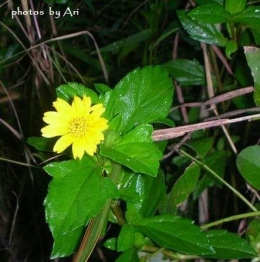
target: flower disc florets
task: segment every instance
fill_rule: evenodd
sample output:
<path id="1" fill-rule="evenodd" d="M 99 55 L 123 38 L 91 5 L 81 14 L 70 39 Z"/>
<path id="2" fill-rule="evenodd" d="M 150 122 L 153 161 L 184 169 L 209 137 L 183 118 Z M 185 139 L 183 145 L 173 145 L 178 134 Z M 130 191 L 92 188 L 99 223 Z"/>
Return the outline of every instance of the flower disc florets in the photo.
<path id="1" fill-rule="evenodd" d="M 64 100 L 59 98 L 52 104 L 57 111 L 49 111 L 44 114 L 43 121 L 49 125 L 41 129 L 42 136 L 49 138 L 59 136 L 60 137 L 55 144 L 53 150 L 58 153 L 64 152 L 63 151 L 72 144 L 73 157 L 81 159 L 85 152 L 92 156 L 97 150 L 97 146 L 104 138 L 103 132 L 108 128 L 107 121 L 106 119 L 101 117 L 105 110 L 105 109 L 102 103 L 91 106 L 91 98 L 84 95 L 82 99 L 76 96 L 75 96 L 71 105 Z"/>

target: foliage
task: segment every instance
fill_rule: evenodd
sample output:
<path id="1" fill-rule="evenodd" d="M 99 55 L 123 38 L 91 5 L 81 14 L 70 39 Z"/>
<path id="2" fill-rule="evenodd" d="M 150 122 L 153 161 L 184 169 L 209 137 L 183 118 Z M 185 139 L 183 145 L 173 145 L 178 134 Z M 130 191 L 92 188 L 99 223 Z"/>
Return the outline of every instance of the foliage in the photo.
<path id="1" fill-rule="evenodd" d="M 260 259 L 259 214 L 259 125 L 257 121 L 247 121 L 259 119 L 260 57 L 260 3 L 243 0 L 224 0 L 169 1 L 151 0 L 142 2 L 134 1 L 46 1 L 40 3 L 33 1 L 21 1 L 0 4 L 0 69 L 1 143 L 0 223 L 0 232 L 3 249 L 0 253 L 1 260 L 14 259 L 18 260 L 45 261 L 56 258 L 72 261 L 104 261 L 103 256 L 109 261 L 148 261 L 159 253 L 169 260 L 194 260 L 202 257 L 208 261 L 236 259 Z M 50 110 L 52 102 L 58 97 L 70 103 L 74 96 L 89 96 L 93 104 L 102 103 L 106 109 L 102 116 L 108 120 L 109 128 L 104 133 L 105 138 L 94 156 L 85 155 L 81 160 L 72 159 L 71 148 L 59 155 L 53 154 L 53 146 L 57 140 L 40 137 L 43 113 Z M 55 17 L 49 14 L 50 10 L 57 12 Z M 79 13 L 67 14 L 78 9 Z M 19 9 L 25 13 L 15 13 Z"/>

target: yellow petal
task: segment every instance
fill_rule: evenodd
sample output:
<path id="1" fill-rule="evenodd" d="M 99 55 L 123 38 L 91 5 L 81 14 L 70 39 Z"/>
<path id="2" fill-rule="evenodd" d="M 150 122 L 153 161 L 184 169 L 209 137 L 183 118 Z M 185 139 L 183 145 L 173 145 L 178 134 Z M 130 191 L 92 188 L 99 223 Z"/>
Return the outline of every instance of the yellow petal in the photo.
<path id="1" fill-rule="evenodd" d="M 62 126 L 55 126 L 50 125 L 46 126 L 41 129 L 42 135 L 44 137 L 45 137 L 49 138 L 57 136 L 61 136 L 67 133 L 67 131 L 66 127 Z"/>
<path id="2" fill-rule="evenodd" d="M 82 139 L 78 139 L 74 141 L 72 145 L 72 150 L 74 159 L 78 158 L 81 159 L 83 157 L 85 149 L 84 145 L 81 140 Z"/>
<path id="3" fill-rule="evenodd" d="M 73 143 L 73 139 L 71 135 L 69 134 L 67 134 L 58 139 L 54 146 L 53 150 L 58 153 L 61 153 L 62 152 Z"/>
<path id="4" fill-rule="evenodd" d="M 59 98 L 57 98 L 57 99 L 53 104 L 53 105 L 57 111 L 65 114 L 71 112 L 71 105 L 64 100 Z"/>

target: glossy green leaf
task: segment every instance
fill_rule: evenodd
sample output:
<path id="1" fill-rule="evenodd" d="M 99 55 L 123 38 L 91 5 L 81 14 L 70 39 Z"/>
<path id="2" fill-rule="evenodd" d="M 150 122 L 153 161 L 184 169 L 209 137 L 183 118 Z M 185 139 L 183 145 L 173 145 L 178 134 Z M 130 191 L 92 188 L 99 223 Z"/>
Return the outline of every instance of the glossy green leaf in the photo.
<path id="1" fill-rule="evenodd" d="M 149 175 L 156 176 L 159 166 L 159 161 L 162 156 L 162 154 L 155 144 L 152 141 L 152 135 L 153 129 L 151 125 L 139 125 L 127 133 L 121 138 L 110 132 L 111 135 L 108 135 L 106 142 L 101 146 L 100 150 L 100 154 L 109 158 L 114 161 L 126 166 L 134 171 L 138 173 L 144 173 Z"/>
<path id="2" fill-rule="evenodd" d="M 225 3 L 225 7 L 226 11 L 227 11 L 231 14 L 236 14 L 242 12 L 246 6 L 247 0 L 226 0 Z"/>
<path id="3" fill-rule="evenodd" d="M 56 246 L 59 246 L 59 254 L 68 255 L 71 253 L 71 248 L 68 248 L 69 244 L 64 242 L 63 235 L 68 234 L 68 236 L 72 235 L 74 237 L 73 231 L 86 225 L 89 220 L 101 210 L 108 198 L 117 197 L 118 194 L 115 186 L 110 179 L 102 177 L 102 169 L 98 167 L 94 158 L 89 157 L 85 157 L 81 160 L 73 160 L 56 163 L 54 162 L 45 166 L 44 169 L 53 178 L 49 185 L 48 194 L 44 202 L 45 206 L 46 218 L 52 232 Z M 56 256 L 56 250 L 53 250 L 52 256 Z M 75 245 L 72 241 L 71 245 Z"/>
<path id="4" fill-rule="evenodd" d="M 188 16 L 187 15 L 185 11 L 178 11 L 177 13 L 183 27 L 193 39 L 198 41 L 203 42 L 210 44 L 214 44 L 220 46 L 225 46 L 229 40 L 223 36 L 221 32 L 217 29 L 215 25 L 209 24 L 202 22 L 193 20 L 193 19 Z"/>
<path id="5" fill-rule="evenodd" d="M 173 201 L 173 204 L 177 206 L 186 200 L 193 191 L 195 189 L 200 173 L 200 168 L 197 164 L 193 163 L 188 167 L 186 168 L 184 172 L 181 176 L 176 182 L 173 187 L 171 193 Z"/>
<path id="6" fill-rule="evenodd" d="M 135 243 L 135 233 L 134 229 L 132 225 L 125 223 L 122 227 L 119 234 L 117 244 L 117 251 L 122 252 L 123 252 L 129 249 L 134 247 Z"/>
<path id="7" fill-rule="evenodd" d="M 251 70 L 251 73 L 253 77 L 255 86 L 254 99 L 257 106 L 260 106 L 260 49 L 255 47 L 244 47 L 245 54 L 246 56 L 247 62 Z"/>
<path id="8" fill-rule="evenodd" d="M 179 217 L 175 217 L 170 215 L 161 215 L 159 216 L 155 216 L 138 220 L 135 224 L 136 229 L 148 237 L 160 246 L 166 248 L 171 249 L 188 254 L 197 255 L 203 255 L 215 253 L 210 244 L 206 235 L 202 232 L 198 226 L 194 225 L 192 221 L 190 220 Z"/>
<path id="9" fill-rule="evenodd" d="M 259 144 L 254 146 L 250 146 L 241 151 L 238 156 L 236 161 L 237 165 L 238 168 L 241 174 L 247 182 L 257 189 L 260 190 L 260 148 Z"/>
<path id="10" fill-rule="evenodd" d="M 166 193 L 165 179 L 163 174 L 161 171 L 156 177 L 146 176 L 139 174 L 140 175 L 135 175 L 127 186 L 129 188 L 134 188 L 138 196 L 137 201 L 133 201 L 127 204 L 128 210 L 131 209 L 131 215 L 135 217 L 127 216 L 127 220 L 130 221 L 137 219 L 135 213 L 140 215 L 144 217 L 153 216 L 156 211 L 160 202 L 161 202 L 163 197 Z"/>
<path id="11" fill-rule="evenodd" d="M 177 80 L 182 86 L 193 85 L 205 85 L 205 72 L 203 67 L 196 60 L 176 59 L 177 60 L 172 60 L 163 65 L 166 68 L 173 78 Z"/>
<path id="12" fill-rule="evenodd" d="M 226 11 L 222 5 L 216 3 L 212 3 L 210 4 L 206 4 L 199 6 L 195 8 L 187 14 L 192 18 L 201 22 L 213 24 L 222 23 L 227 23 L 230 19 L 231 18 L 230 14 Z"/>
<path id="13" fill-rule="evenodd" d="M 56 87 L 56 92 L 58 97 L 68 102 L 72 102 L 71 101 L 74 97 L 75 96 L 83 97 L 83 95 L 89 96 L 94 104 L 98 103 L 99 101 L 97 94 L 95 92 L 81 84 L 80 84 L 73 82 L 69 82 L 66 84 L 60 85 L 57 89 Z"/>
<path id="14" fill-rule="evenodd" d="M 148 66 L 141 69 L 135 69 L 124 77 L 116 86 L 113 91 L 107 104 L 108 110 L 110 114 L 107 119 L 117 116 L 120 120 L 118 122 L 117 131 L 120 133 L 124 133 L 136 126 L 141 124 L 152 123 L 164 118 L 168 115 L 172 102 L 173 88 L 171 79 L 168 75 L 168 72 L 160 66 Z M 109 113 L 105 113 L 106 116 Z"/>
<path id="15" fill-rule="evenodd" d="M 252 258 L 256 256 L 256 254 L 254 250 L 250 244 L 244 239 L 240 237 L 235 234 L 222 230 L 211 230 L 207 232 L 206 233 L 206 234 L 211 244 L 215 251 L 215 254 L 206 255 L 206 257 L 216 259 L 239 259 Z"/>
<path id="16" fill-rule="evenodd" d="M 140 262 L 140 260 L 136 249 L 134 248 L 132 248 L 126 251 L 117 258 L 115 262 L 124 262 L 128 261 L 135 262 Z"/>

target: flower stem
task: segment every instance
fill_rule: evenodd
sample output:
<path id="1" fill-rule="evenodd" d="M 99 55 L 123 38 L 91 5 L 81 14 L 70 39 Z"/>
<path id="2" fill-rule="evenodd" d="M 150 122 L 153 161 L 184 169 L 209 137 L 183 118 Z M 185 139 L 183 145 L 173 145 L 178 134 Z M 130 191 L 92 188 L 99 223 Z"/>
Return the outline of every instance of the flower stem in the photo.
<path id="1" fill-rule="evenodd" d="M 215 178 L 222 183 L 227 187 L 239 198 L 252 210 L 256 212 L 258 211 L 244 196 L 228 183 L 215 172 L 206 165 L 197 159 L 186 152 L 182 150 L 179 150 L 181 154 L 182 154 L 189 158 L 198 164 L 207 171 Z"/>

